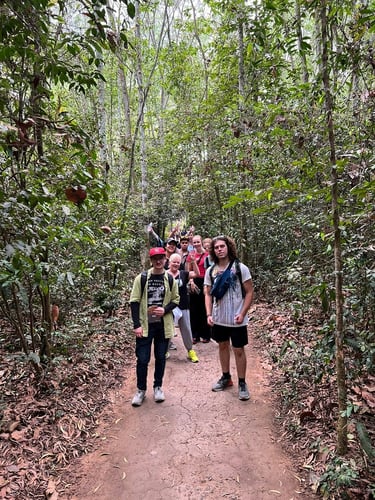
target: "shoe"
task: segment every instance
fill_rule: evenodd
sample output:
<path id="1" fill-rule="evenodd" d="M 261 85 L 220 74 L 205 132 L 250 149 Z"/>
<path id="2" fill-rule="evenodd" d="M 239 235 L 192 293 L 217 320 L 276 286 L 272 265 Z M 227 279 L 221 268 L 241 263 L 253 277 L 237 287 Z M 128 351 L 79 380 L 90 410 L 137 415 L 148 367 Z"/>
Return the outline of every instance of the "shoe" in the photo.
<path id="1" fill-rule="evenodd" d="M 248 388 L 246 383 L 245 382 L 241 382 L 240 384 L 239 382 L 239 399 L 242 400 L 249 400 L 250 398 L 250 396 Z"/>
<path id="2" fill-rule="evenodd" d="M 198 362 L 199 360 L 196 353 L 193 349 L 192 349 L 188 351 L 188 357 L 187 355 L 188 359 L 189 359 L 194 363 Z"/>
<path id="3" fill-rule="evenodd" d="M 132 400 L 132 406 L 139 407 L 137 406 L 141 406 L 145 398 L 145 393 L 146 391 L 138 389 Z"/>
<path id="4" fill-rule="evenodd" d="M 218 381 L 217 383 L 212 386 L 212 391 L 217 392 L 221 391 L 228 387 L 233 386 L 233 382 L 231 378 L 224 378 L 224 376 L 222 376 Z"/>
<path id="5" fill-rule="evenodd" d="M 165 398 L 163 390 L 159 386 L 154 388 L 154 398 L 155 402 L 161 402 L 165 401 Z"/>
<path id="6" fill-rule="evenodd" d="M 169 345 L 169 350 L 177 350 L 177 346 L 172 342 L 170 342 Z"/>
<path id="7" fill-rule="evenodd" d="M 202 339 L 202 343 L 209 343 L 210 341 L 210 339 Z"/>
<path id="8" fill-rule="evenodd" d="M 198 344 L 196 343 L 200 342 L 200 339 L 196 338 L 193 338 L 193 344 Z"/>
<path id="9" fill-rule="evenodd" d="M 170 356 L 170 353 L 168 352 L 166 352 L 165 357 L 167 360 Z"/>

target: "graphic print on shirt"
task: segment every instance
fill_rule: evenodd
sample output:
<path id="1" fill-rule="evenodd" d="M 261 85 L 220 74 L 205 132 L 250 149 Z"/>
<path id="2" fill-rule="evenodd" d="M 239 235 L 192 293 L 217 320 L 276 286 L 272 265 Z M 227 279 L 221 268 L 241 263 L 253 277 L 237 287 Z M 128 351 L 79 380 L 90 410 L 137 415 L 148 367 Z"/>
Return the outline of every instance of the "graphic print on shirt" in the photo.
<path id="1" fill-rule="evenodd" d="M 148 280 L 148 319 L 149 323 L 161 322 L 161 318 L 153 314 L 154 309 L 163 305 L 163 301 L 165 293 L 164 278 L 164 274 L 158 275 L 154 275 L 152 273 Z"/>

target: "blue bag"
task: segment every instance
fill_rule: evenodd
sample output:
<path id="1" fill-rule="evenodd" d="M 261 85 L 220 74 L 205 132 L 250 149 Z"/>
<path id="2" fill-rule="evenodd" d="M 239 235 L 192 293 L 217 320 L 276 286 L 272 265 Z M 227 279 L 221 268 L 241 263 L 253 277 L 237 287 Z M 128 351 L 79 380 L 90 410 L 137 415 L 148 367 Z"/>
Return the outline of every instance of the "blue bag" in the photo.
<path id="1" fill-rule="evenodd" d="M 231 261 L 226 269 L 222 274 L 217 276 L 214 281 L 213 285 L 211 289 L 210 294 L 218 300 L 222 298 L 228 290 L 232 282 L 231 269 L 234 261 Z"/>

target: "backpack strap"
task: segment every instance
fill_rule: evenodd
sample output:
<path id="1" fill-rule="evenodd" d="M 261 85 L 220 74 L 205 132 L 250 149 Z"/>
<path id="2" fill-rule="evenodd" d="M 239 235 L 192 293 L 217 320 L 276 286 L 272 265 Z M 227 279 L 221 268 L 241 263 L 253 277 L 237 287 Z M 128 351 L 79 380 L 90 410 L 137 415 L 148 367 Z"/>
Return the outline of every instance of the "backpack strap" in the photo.
<path id="1" fill-rule="evenodd" d="M 236 274 L 238 277 L 241 287 L 242 298 L 244 298 L 246 294 L 243 284 L 242 277 L 242 275 L 239 260 L 237 259 L 235 259 L 234 264 L 235 262 L 236 270 Z M 211 286 L 213 282 L 213 269 L 215 265 L 216 264 L 214 264 L 209 267 L 209 274 L 211 282 Z"/>
<path id="2" fill-rule="evenodd" d="M 209 274 L 211 282 L 211 287 L 213 283 L 213 269 L 215 265 L 216 264 L 212 264 L 209 268 Z"/>
<path id="3" fill-rule="evenodd" d="M 141 297 L 143 294 L 147 279 L 147 271 L 143 271 L 141 274 Z"/>
<path id="4" fill-rule="evenodd" d="M 239 261 L 237 258 L 235 261 L 236 271 L 236 273 L 240 282 L 242 295 L 242 298 L 244 298 L 246 294 L 243 284 L 242 277 L 242 275 Z"/>

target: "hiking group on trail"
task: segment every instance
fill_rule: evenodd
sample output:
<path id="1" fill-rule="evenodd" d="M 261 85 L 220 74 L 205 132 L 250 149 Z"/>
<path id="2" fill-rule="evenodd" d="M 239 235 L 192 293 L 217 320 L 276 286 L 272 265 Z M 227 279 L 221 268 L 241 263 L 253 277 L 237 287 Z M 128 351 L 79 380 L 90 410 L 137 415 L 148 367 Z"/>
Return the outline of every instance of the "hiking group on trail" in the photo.
<path id="1" fill-rule="evenodd" d="M 184 346 L 187 351 L 187 358 L 195 364 L 200 360 L 192 346 L 198 342 L 209 343 L 212 338 L 218 345 L 222 376 L 212 387 L 212 391 L 221 391 L 233 385 L 230 369 L 230 353 L 232 347 L 238 376 L 238 398 L 244 401 L 249 399 L 250 395 L 246 381 L 247 358 L 244 348 L 248 343 L 248 313 L 253 297 L 253 284 L 249 268 L 238 259 L 235 242 L 230 237 L 223 235 L 203 240 L 201 236 L 196 234 L 193 225 L 188 232 L 180 234 L 177 226 L 171 233 L 165 243 L 155 232 L 151 223 L 148 227 L 150 239 L 155 245 L 150 247 L 149 255 L 151 268 L 137 275 L 134 281 L 130 298 L 130 305 L 135 337 L 136 371 L 137 390 L 132 400 L 132 406 L 141 406 L 146 396 L 148 367 L 151 357 L 152 343 L 155 361 L 153 389 L 155 402 L 164 402 L 163 379 L 169 349 L 175 348 L 171 340 L 175 333 L 175 326 L 179 327 Z"/>

